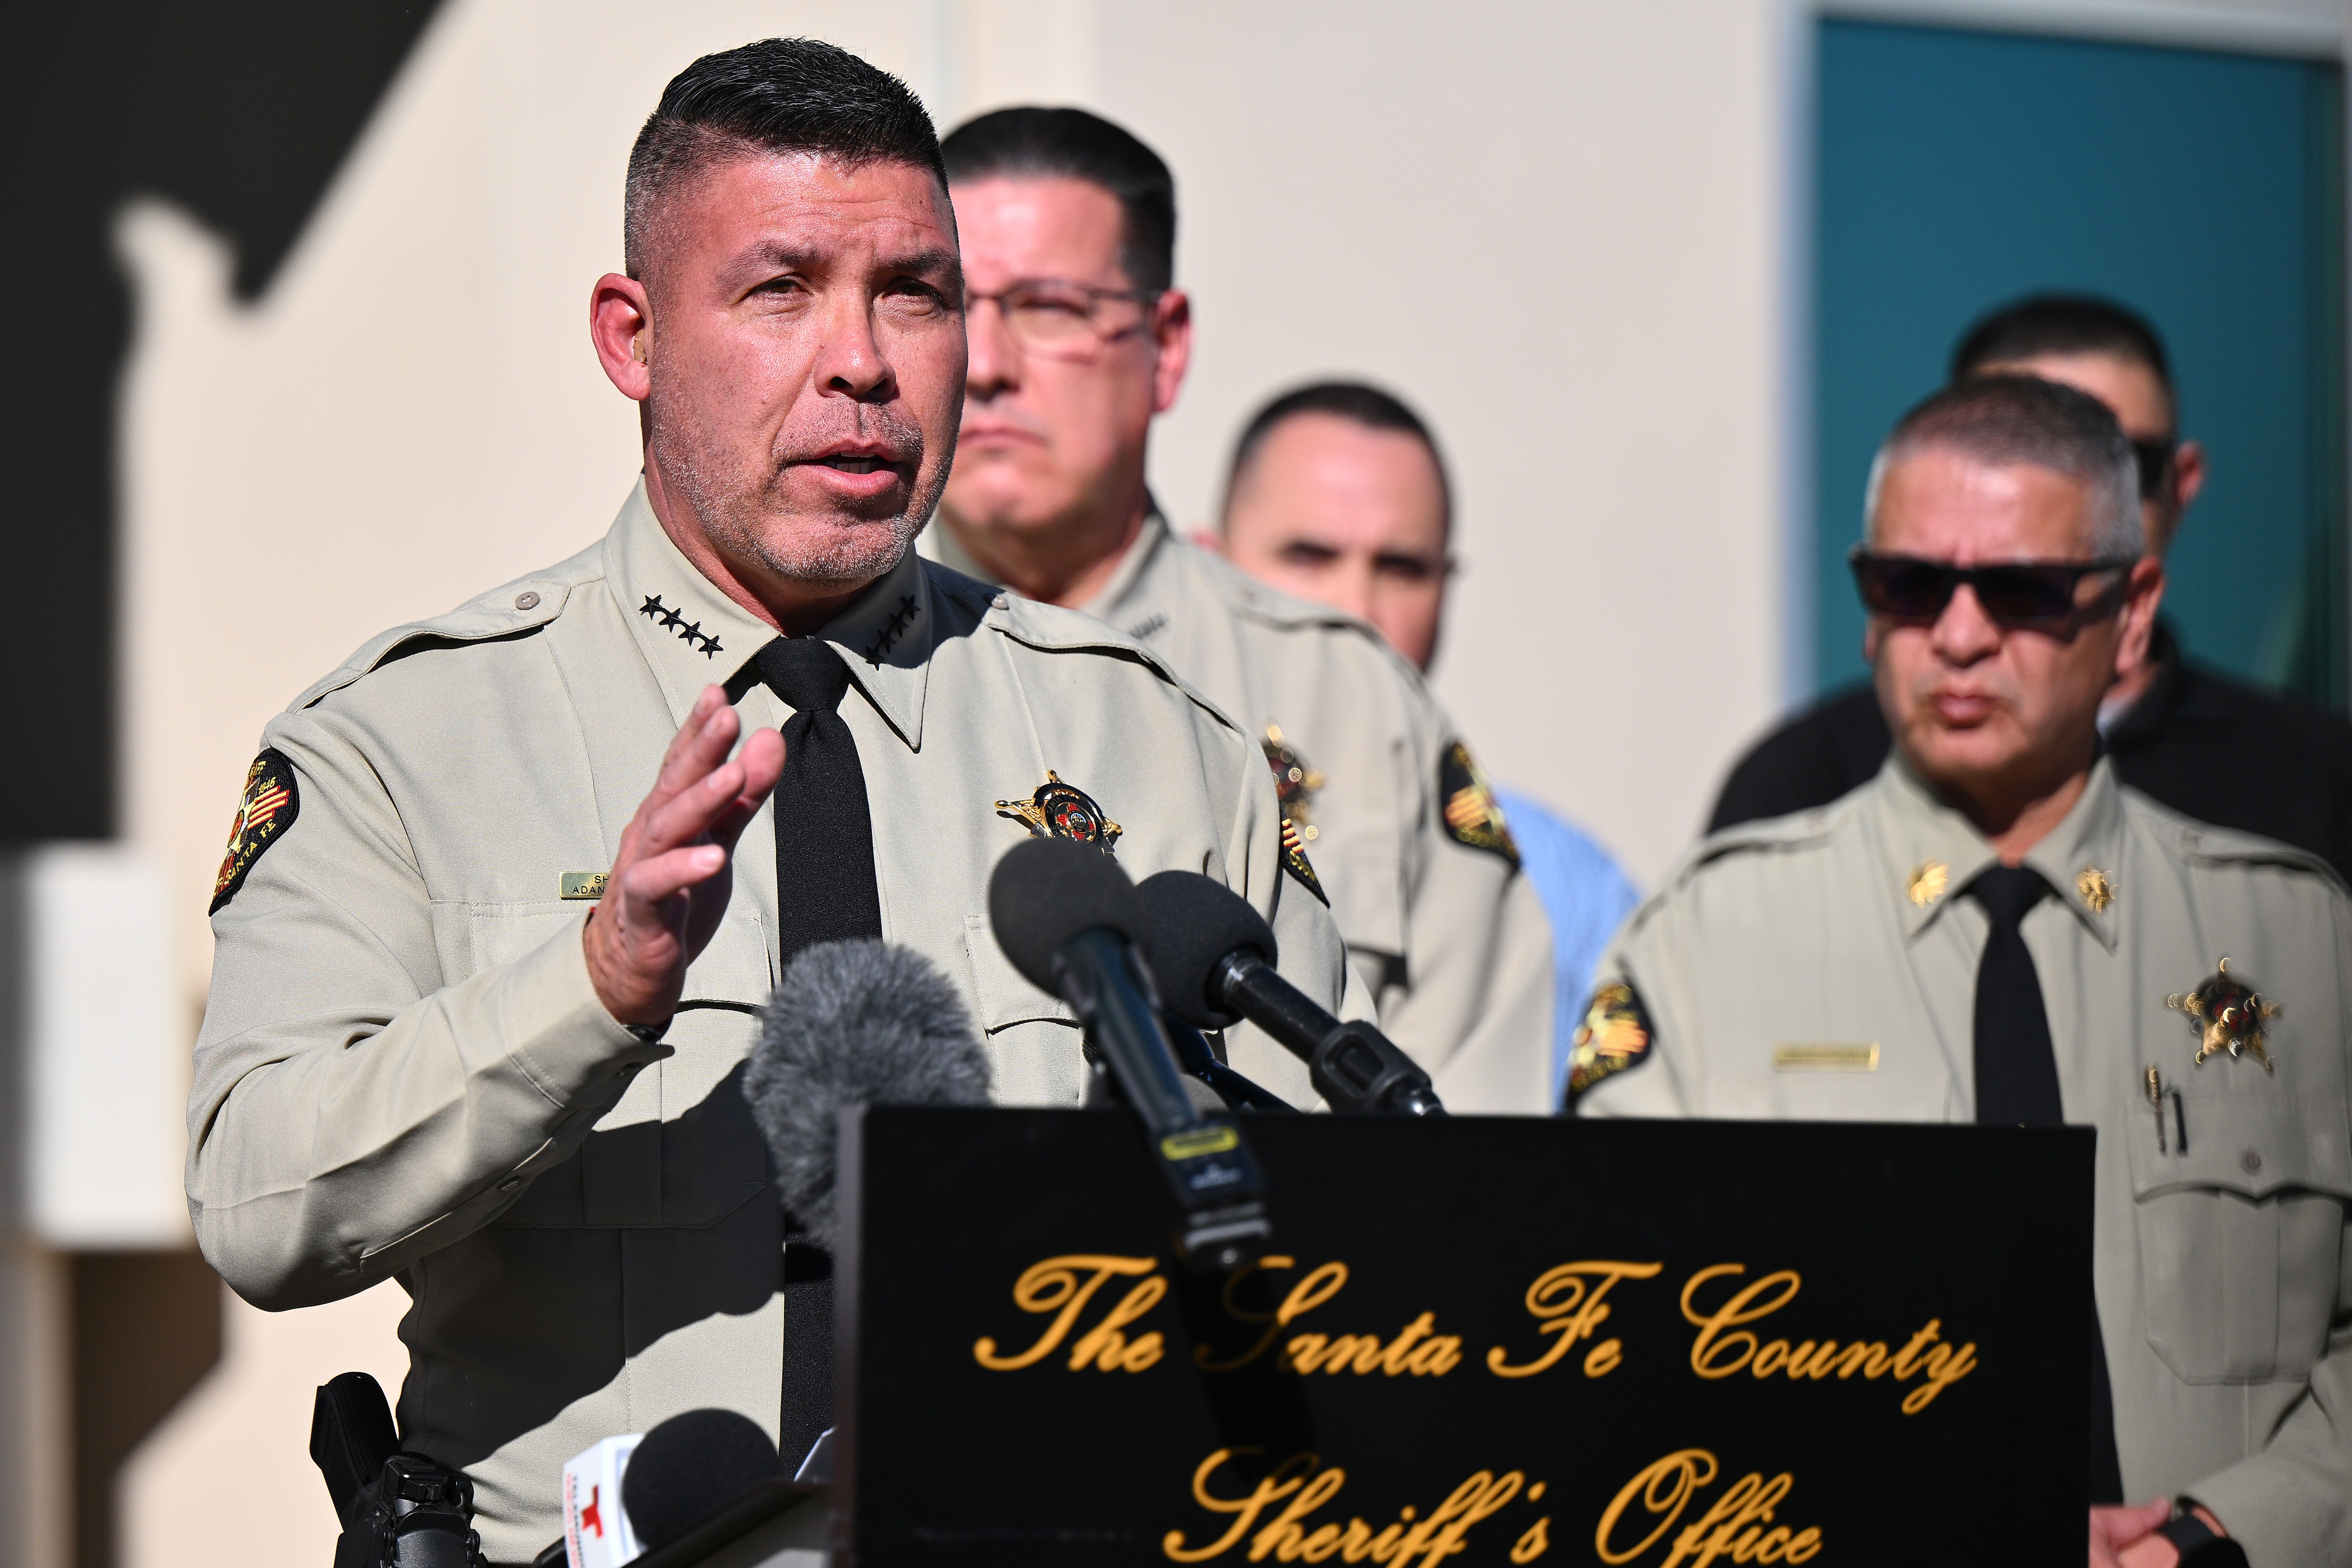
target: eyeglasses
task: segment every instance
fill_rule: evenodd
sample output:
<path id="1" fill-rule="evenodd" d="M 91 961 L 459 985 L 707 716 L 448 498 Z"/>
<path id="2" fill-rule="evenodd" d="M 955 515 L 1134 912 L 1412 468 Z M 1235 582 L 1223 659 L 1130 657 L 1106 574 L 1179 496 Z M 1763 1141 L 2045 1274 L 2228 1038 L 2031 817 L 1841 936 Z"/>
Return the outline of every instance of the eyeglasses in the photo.
<path id="1" fill-rule="evenodd" d="M 1150 305 L 1160 298 L 1161 291 L 1108 289 L 1063 279 L 1023 279 L 993 292 L 967 292 L 968 308 L 984 301 L 995 302 L 1010 334 L 1024 352 L 1053 357 L 1081 357 L 1140 326 Z"/>
<path id="2" fill-rule="evenodd" d="M 2135 439 L 2130 442 L 2137 465 L 2140 496 L 2144 500 L 2156 499 L 2163 489 L 2180 444 L 2179 437 L 2169 437 L 2149 439 Z"/>
<path id="3" fill-rule="evenodd" d="M 2118 599 L 2120 584 L 2086 605 L 2076 604 L 2077 586 L 2086 576 L 2127 571 L 2137 563 L 2127 558 L 2084 563 L 2014 563 L 1972 567 L 1900 555 L 1877 554 L 1857 545 L 1849 557 L 1863 602 L 1871 612 L 1902 620 L 1932 621 L 1940 616 L 1961 584 L 1969 584 L 1988 616 L 2005 626 L 2048 628 L 2076 618 L 2094 619 L 2108 611 Z"/>

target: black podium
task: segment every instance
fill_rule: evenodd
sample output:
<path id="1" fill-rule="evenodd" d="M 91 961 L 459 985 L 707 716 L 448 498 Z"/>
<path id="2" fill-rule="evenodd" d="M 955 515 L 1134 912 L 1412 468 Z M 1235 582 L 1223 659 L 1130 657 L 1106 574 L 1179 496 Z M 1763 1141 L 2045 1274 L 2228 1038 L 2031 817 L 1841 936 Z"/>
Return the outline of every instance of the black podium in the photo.
<path id="1" fill-rule="evenodd" d="M 2086 1496 L 2091 1132 L 1838 1124 L 1591 1122 L 1509 1119 L 1250 1118 L 1245 1126 L 1265 1171 L 1276 1241 L 1261 1261 L 1227 1278 L 1186 1273 L 1169 1244 L 1171 1215 L 1134 1120 L 1116 1113 L 877 1108 L 845 1117 L 834 1552 L 844 1566 L 1336 1562 L 1422 1568 L 1440 1563 L 1979 1563 L 1990 1542 L 1959 1517 L 1998 1518 L 2002 1556 L 2021 1563 L 2080 1562 Z"/>

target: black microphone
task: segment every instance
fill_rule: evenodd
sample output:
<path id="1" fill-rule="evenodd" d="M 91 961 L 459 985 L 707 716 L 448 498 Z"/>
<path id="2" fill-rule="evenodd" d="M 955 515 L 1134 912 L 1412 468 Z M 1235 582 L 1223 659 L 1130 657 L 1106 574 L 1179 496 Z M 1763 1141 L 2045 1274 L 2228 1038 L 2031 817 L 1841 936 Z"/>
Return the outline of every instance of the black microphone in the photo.
<path id="1" fill-rule="evenodd" d="M 1335 1111 L 1444 1115 L 1445 1111 L 1426 1073 L 1371 1024 L 1339 1021 L 1276 973 L 1276 942 L 1268 924 L 1246 900 L 1205 875 L 1169 870 L 1148 879 L 1138 890 L 1148 915 L 1143 946 L 1152 972 L 1160 978 L 1169 1009 L 1198 1029 L 1224 1029 L 1246 1018 L 1307 1064 L 1314 1087 Z"/>
<path id="2" fill-rule="evenodd" d="M 1072 1005 L 1113 1082 L 1145 1125 L 1150 1146 L 1181 1209 L 1178 1254 L 1196 1268 L 1220 1272 L 1240 1268 L 1270 1236 L 1257 1163 L 1232 1117 L 1199 1110 L 1187 1095 L 1150 975 L 1138 949 L 1146 921 L 1139 890 L 1107 853 L 1067 839 L 1038 838 L 1019 844 L 1003 857 L 991 878 L 989 914 L 998 942 L 1015 968 L 1039 988 L 1059 994 Z"/>
<path id="3" fill-rule="evenodd" d="M 793 1481 L 779 1452 L 754 1421 L 734 1411 L 704 1407 L 673 1416 L 651 1427 L 630 1456 L 623 1479 L 621 1501 L 632 1531 L 645 1551 L 631 1568 L 678 1568 L 701 1562 L 764 1522 L 819 1492 L 820 1489 Z"/>

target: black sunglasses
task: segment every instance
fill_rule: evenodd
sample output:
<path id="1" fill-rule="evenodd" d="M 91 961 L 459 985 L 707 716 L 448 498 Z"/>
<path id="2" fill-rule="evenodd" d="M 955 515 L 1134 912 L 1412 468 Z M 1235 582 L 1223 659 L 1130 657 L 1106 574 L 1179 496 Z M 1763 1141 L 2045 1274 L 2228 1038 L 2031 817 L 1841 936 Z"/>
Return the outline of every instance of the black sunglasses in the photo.
<path id="1" fill-rule="evenodd" d="M 2159 494 L 2171 469 L 2180 442 L 2178 437 L 2168 437 L 2149 439 L 2135 439 L 2130 442 L 2137 462 L 2141 500 L 2153 500 Z"/>
<path id="2" fill-rule="evenodd" d="M 2114 590 L 2087 605 L 2076 605 L 2077 586 L 2085 576 L 2127 571 L 2137 563 L 2129 558 L 2081 563 L 2015 563 L 1970 567 L 1901 555 L 1878 554 L 1856 545 L 1849 556 L 1862 600 L 1869 611 L 1898 619 L 1926 621 L 1939 617 L 1959 585 L 1967 583 L 1988 616 L 2005 626 L 2049 627 L 2079 616 L 2087 619 L 2105 613 L 2119 596 Z"/>

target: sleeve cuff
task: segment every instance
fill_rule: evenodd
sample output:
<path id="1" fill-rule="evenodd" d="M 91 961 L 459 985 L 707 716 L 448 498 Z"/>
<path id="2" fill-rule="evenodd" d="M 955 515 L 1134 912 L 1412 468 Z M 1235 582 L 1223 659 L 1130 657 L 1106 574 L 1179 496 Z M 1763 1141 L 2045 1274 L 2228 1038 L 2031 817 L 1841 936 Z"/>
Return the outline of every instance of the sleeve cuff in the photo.
<path id="1" fill-rule="evenodd" d="M 614 1100 L 629 1078 L 646 1064 L 670 1056 L 672 1049 L 614 1019 L 597 995 L 587 968 L 583 939 L 584 915 L 564 926 L 539 948 L 512 963 L 498 979 L 489 1002 L 517 1068 L 554 1105 L 568 1110 Z"/>

